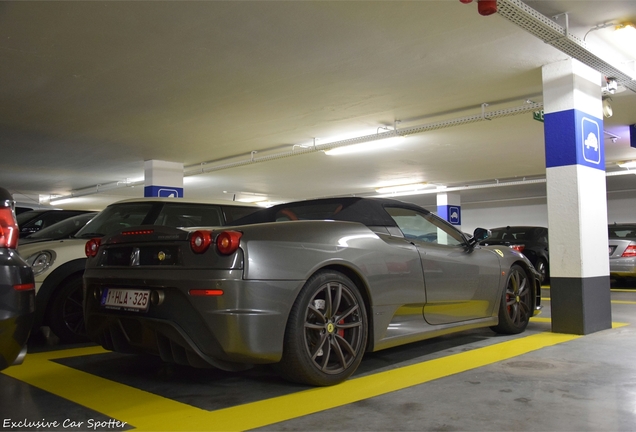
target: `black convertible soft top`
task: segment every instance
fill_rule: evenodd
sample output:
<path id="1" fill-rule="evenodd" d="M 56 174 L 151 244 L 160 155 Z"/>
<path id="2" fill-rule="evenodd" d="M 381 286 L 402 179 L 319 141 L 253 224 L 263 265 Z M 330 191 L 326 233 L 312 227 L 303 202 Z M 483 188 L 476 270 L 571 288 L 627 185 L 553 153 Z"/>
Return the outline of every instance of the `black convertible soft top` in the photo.
<path id="1" fill-rule="evenodd" d="M 278 205 L 258 211 L 235 221 L 230 225 L 234 226 L 281 221 L 298 220 L 333 220 L 355 222 L 361 223 L 367 226 L 397 226 L 395 222 L 383 207 L 387 206 L 411 209 L 425 213 L 430 213 L 421 207 L 412 204 L 390 199 L 353 197 L 342 197 L 340 198 L 329 198 L 292 202 Z"/>

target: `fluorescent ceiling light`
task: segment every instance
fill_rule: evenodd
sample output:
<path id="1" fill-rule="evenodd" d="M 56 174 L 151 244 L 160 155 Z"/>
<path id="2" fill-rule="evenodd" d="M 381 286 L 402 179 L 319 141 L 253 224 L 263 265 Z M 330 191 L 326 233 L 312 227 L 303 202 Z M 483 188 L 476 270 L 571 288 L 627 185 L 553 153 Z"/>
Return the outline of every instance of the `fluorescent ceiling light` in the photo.
<path id="1" fill-rule="evenodd" d="M 422 183 L 417 183 L 400 185 L 392 186 L 377 188 L 376 191 L 378 193 L 391 193 L 411 191 L 416 191 L 430 186 L 424 182 L 420 182 Z"/>
<path id="2" fill-rule="evenodd" d="M 619 25 L 615 28 L 615 29 L 617 33 L 621 35 L 621 37 L 624 37 L 629 39 L 631 38 L 632 43 L 636 43 L 636 27 L 631 23 L 624 23 Z"/>
<path id="3" fill-rule="evenodd" d="M 72 198 L 62 198 L 60 199 L 54 198 L 49 201 L 50 206 L 51 205 L 59 205 L 68 204 L 72 202 L 74 202 L 74 198 L 70 197 Z"/>
<path id="4" fill-rule="evenodd" d="M 266 201 L 260 201 L 256 203 L 256 204 L 261 207 L 267 208 L 271 207 L 275 205 L 281 204 L 280 202 Z"/>
<path id="5" fill-rule="evenodd" d="M 617 165 L 622 168 L 636 168 L 636 161 L 634 160 L 630 161 L 618 162 Z"/>
<path id="6" fill-rule="evenodd" d="M 631 23 L 624 23 L 615 27 L 615 31 L 612 39 L 617 44 L 619 48 L 623 50 L 631 56 L 636 57 L 636 27 Z"/>
<path id="7" fill-rule="evenodd" d="M 390 148 L 404 141 L 405 137 L 400 136 L 396 137 L 392 137 L 356 144 L 338 147 L 324 151 L 326 155 L 341 155 L 362 152 L 382 150 Z"/>
<path id="8" fill-rule="evenodd" d="M 265 201 L 268 199 L 267 196 L 263 196 L 255 195 L 253 196 L 245 196 L 236 198 L 236 201 L 241 202 L 251 203 L 255 203 Z"/>

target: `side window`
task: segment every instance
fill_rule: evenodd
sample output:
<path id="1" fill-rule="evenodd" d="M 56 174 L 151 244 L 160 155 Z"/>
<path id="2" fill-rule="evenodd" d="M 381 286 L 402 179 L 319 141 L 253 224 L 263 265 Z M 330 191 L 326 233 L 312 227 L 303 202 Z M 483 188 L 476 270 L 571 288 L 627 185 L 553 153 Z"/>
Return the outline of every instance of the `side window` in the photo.
<path id="1" fill-rule="evenodd" d="M 450 226 L 446 225 L 443 221 L 433 215 L 418 212 L 414 210 L 395 207 L 385 207 L 386 210 L 396 223 L 403 233 L 406 239 L 410 239 L 437 244 L 451 246 L 457 246 L 464 245 L 465 241 L 459 232 Z"/>

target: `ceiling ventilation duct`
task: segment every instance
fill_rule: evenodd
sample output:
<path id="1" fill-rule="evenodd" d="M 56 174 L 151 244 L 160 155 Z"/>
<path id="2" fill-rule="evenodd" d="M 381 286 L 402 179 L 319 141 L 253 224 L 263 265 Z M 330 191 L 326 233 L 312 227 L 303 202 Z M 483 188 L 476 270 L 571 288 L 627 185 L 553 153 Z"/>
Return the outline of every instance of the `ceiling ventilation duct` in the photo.
<path id="1" fill-rule="evenodd" d="M 614 79 L 625 87 L 636 92 L 636 77 L 631 73 L 626 72 L 610 64 L 589 51 L 585 46 L 584 42 L 569 33 L 567 25 L 565 29 L 553 20 L 545 16 L 527 5 L 520 0 L 498 0 L 496 6 L 497 12 L 508 20 L 571 57 L 591 67 L 606 76 Z M 463 3 L 467 3 L 467 0 L 459 0 Z"/>

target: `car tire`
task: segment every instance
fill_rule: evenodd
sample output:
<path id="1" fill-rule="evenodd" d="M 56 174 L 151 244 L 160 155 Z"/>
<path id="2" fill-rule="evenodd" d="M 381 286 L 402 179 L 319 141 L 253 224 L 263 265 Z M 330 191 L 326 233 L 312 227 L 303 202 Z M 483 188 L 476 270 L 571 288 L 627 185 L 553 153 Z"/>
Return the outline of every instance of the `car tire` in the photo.
<path id="1" fill-rule="evenodd" d="M 503 334 L 517 334 L 522 332 L 526 329 L 533 312 L 532 302 L 533 294 L 532 280 L 525 269 L 518 265 L 513 265 L 510 269 L 499 307 L 499 324 L 490 328 L 494 331 Z"/>
<path id="2" fill-rule="evenodd" d="M 52 298 L 47 321 L 49 326 L 55 335 L 64 343 L 77 343 L 84 342 L 88 340 L 84 321 L 82 275 L 75 275 L 63 282 L 54 293 Z"/>
<path id="3" fill-rule="evenodd" d="M 364 301 L 357 287 L 351 280 L 341 273 L 333 271 L 322 271 L 317 273 L 308 280 L 300 292 L 291 310 L 285 334 L 282 360 L 275 367 L 284 378 L 294 382 L 318 386 L 334 385 L 344 381 L 353 374 L 359 365 L 365 352 L 368 334 L 368 321 Z"/>
<path id="4" fill-rule="evenodd" d="M 547 261 L 541 258 L 537 260 L 537 262 L 535 268 L 540 275 L 541 279 L 541 285 L 549 283 L 549 271 Z"/>

